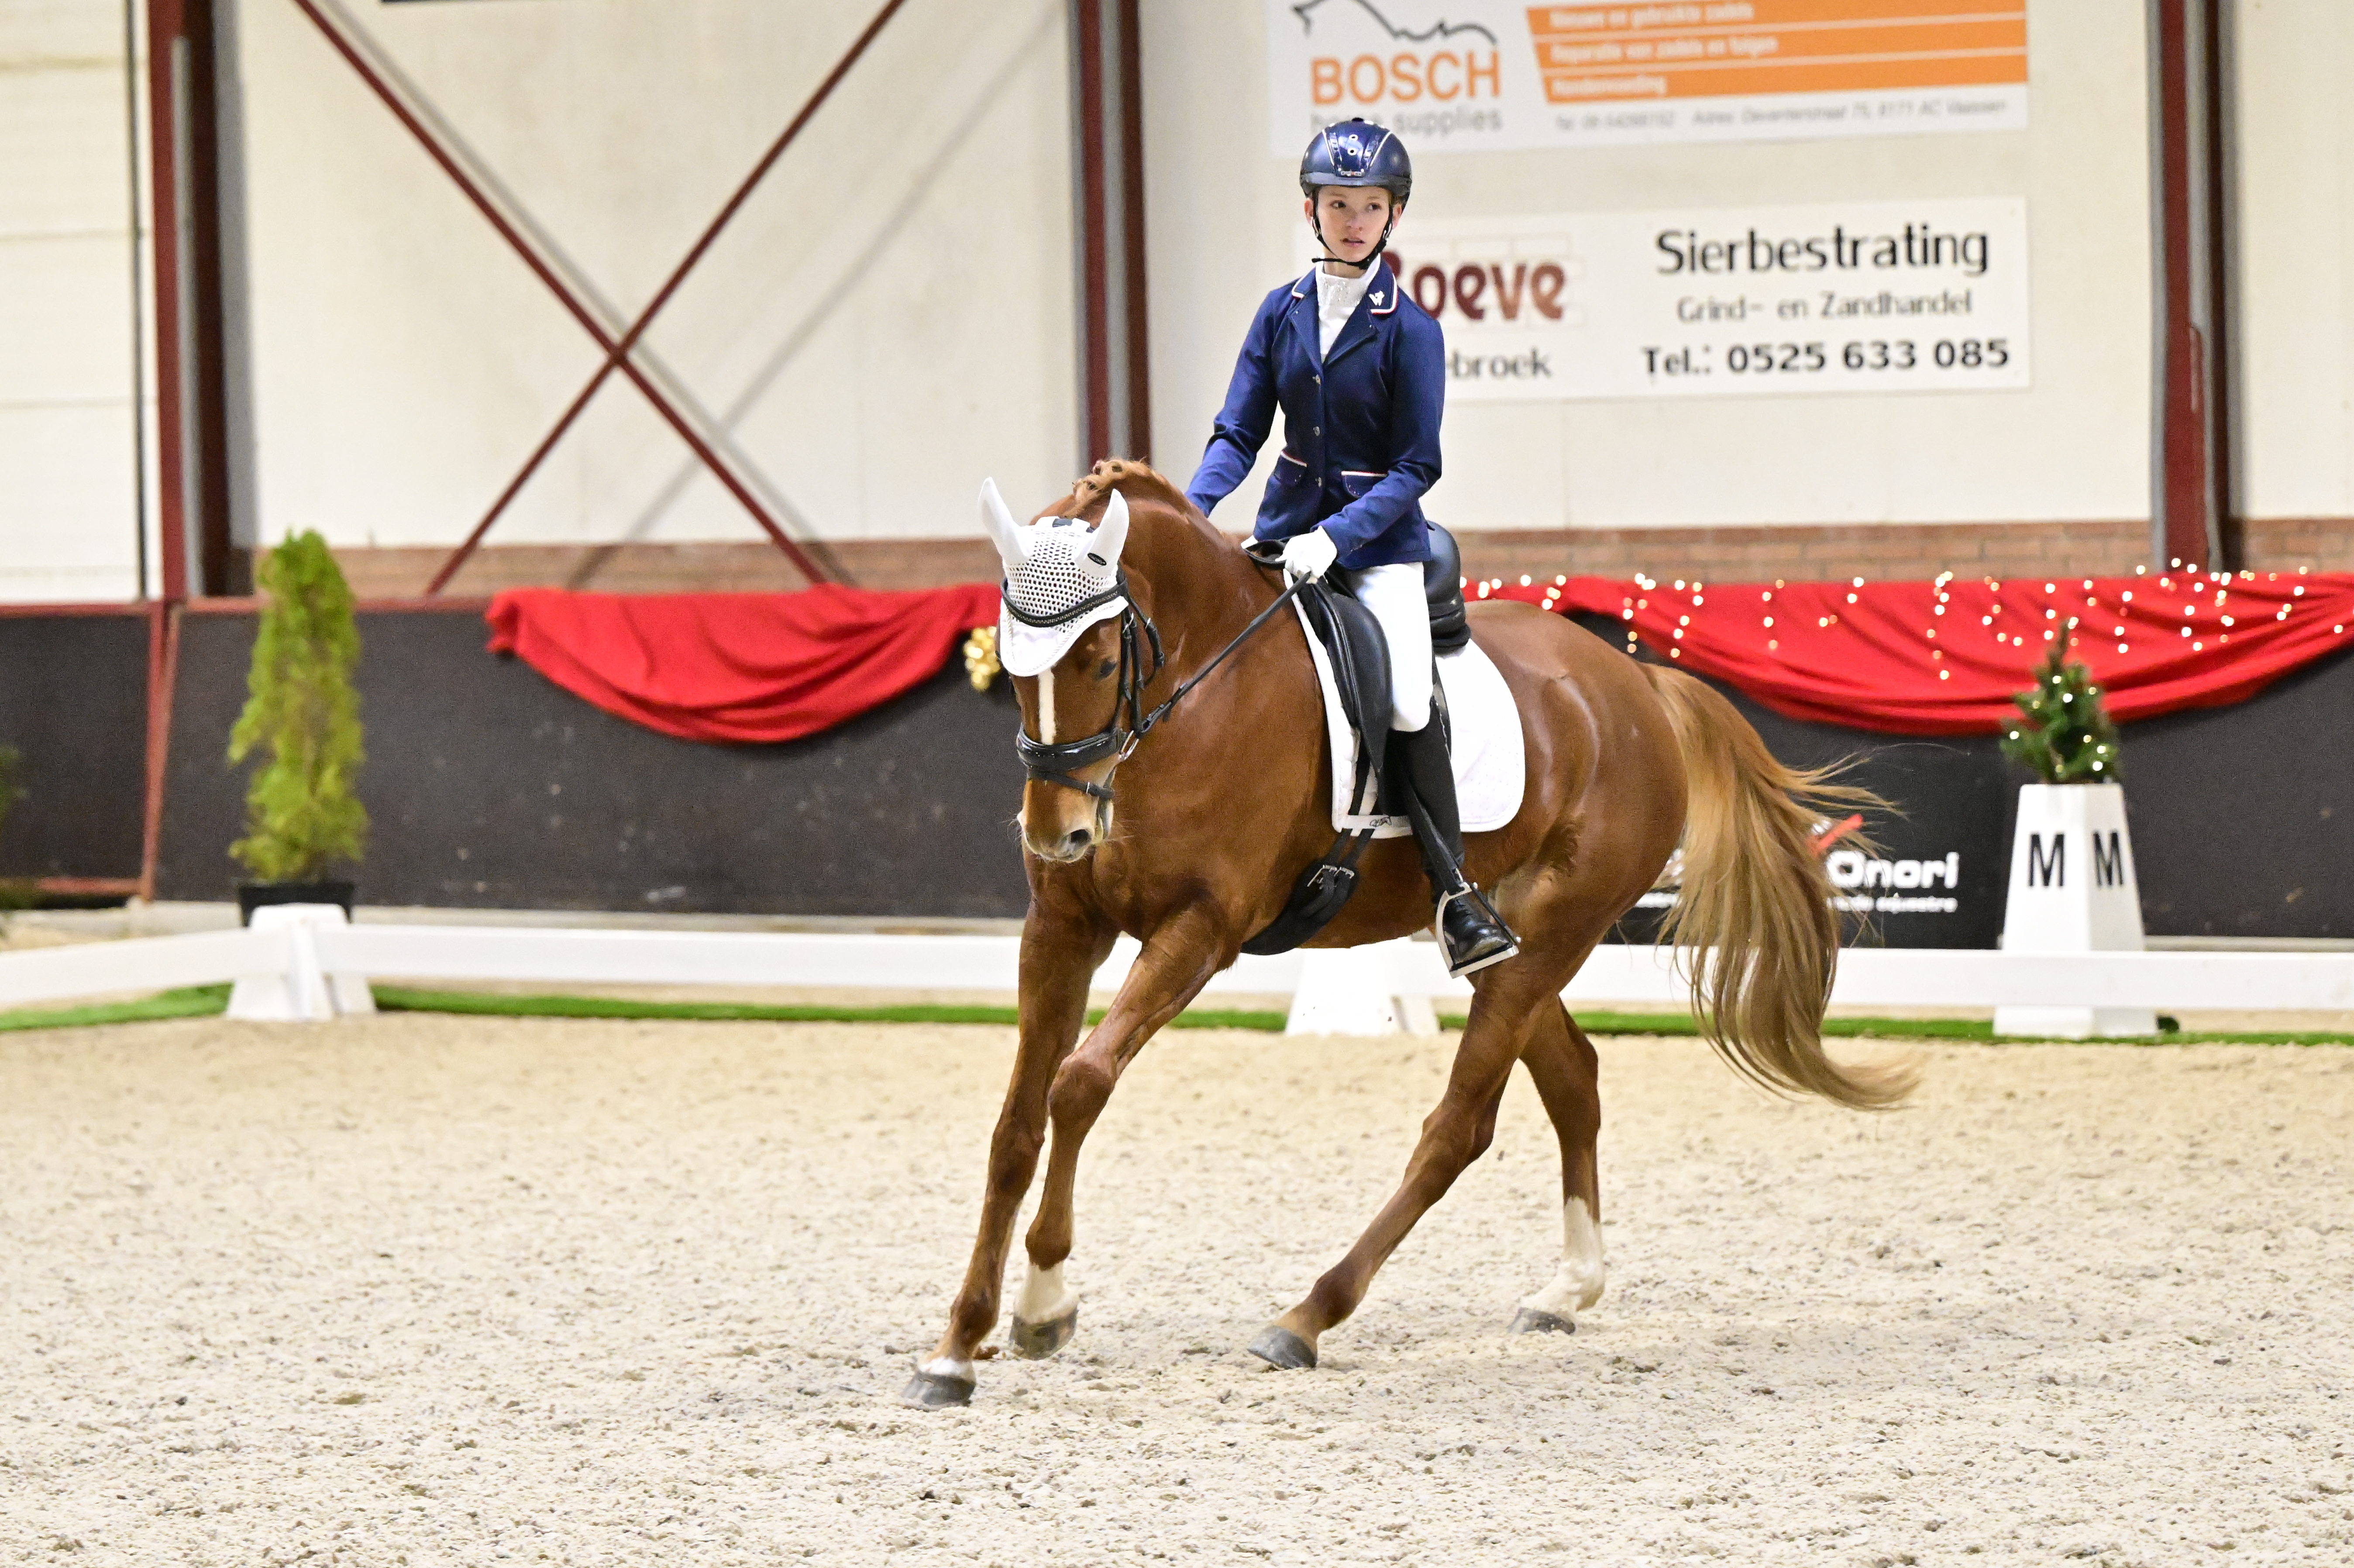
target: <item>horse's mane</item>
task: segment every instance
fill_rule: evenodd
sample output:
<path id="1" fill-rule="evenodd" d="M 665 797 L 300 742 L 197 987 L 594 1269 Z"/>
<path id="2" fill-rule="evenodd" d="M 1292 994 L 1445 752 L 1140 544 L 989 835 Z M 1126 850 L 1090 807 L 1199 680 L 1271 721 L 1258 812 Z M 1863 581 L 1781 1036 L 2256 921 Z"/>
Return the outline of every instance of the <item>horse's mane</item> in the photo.
<path id="1" fill-rule="evenodd" d="M 1182 516 L 1195 515 L 1190 501 L 1174 482 L 1140 460 L 1109 458 L 1098 461 L 1088 472 L 1074 482 L 1069 495 L 1042 514 L 1078 517 L 1117 490 L 1132 498 L 1143 493 L 1168 504 Z"/>

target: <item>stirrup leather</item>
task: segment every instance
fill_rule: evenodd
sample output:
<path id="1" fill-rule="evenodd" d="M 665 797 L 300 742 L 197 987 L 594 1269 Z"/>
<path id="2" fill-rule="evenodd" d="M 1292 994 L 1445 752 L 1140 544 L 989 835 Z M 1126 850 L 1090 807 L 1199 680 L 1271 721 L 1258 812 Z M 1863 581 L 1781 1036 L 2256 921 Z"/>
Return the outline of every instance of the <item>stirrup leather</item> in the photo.
<path id="1" fill-rule="evenodd" d="M 1520 948 L 1515 936 L 1475 885 L 1465 880 L 1438 898 L 1435 910 L 1433 928 L 1446 959 L 1449 977 L 1458 979 L 1518 955 Z M 1485 948 L 1476 946 L 1468 953 L 1458 953 L 1447 932 L 1447 916 L 1452 905 L 1468 900 L 1470 911 L 1500 940 L 1500 945 Z"/>

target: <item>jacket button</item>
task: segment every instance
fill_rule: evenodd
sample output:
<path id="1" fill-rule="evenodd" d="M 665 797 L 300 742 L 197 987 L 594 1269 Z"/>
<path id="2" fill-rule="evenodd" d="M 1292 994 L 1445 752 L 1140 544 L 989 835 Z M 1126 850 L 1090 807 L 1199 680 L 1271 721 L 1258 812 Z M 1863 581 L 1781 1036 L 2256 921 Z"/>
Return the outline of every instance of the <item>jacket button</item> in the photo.
<path id="1" fill-rule="evenodd" d="M 1311 435 L 1320 437 L 1320 427 L 1312 427 L 1311 431 Z"/>
<path id="2" fill-rule="evenodd" d="M 1320 375 L 1312 375 L 1311 379 L 1315 383 L 1320 386 Z"/>

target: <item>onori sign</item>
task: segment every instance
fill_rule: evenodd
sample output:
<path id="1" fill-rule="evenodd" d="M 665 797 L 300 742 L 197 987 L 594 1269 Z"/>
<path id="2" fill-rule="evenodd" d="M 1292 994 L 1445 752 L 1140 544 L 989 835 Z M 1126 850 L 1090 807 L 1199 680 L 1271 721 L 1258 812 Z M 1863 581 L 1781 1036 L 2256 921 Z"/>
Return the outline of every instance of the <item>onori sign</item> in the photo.
<path id="1" fill-rule="evenodd" d="M 1448 353 L 1451 401 L 2008 390 L 2030 386 L 2027 216 L 2023 199 L 1969 198 L 1907 203 L 1424 220 L 1409 212 L 1388 254 L 1409 292 L 1443 327 Z"/>
<path id="2" fill-rule="evenodd" d="M 2020 128 L 2027 122 L 2027 0 L 1689 0 L 1685 3 L 1528 5 L 1504 0 L 1267 0 L 1272 146 L 1292 155 L 1316 127 L 1353 114 L 1381 121 L 1406 136 L 1416 153 L 1682 141 L 1738 140 Z"/>

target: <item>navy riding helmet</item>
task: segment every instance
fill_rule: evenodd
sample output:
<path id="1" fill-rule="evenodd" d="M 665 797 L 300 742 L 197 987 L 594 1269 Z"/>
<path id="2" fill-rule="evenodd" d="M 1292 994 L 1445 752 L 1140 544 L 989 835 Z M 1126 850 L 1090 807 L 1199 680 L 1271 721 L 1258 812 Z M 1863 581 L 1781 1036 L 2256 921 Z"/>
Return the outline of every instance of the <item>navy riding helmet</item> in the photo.
<path id="1" fill-rule="evenodd" d="M 1360 265 L 1370 269 L 1385 249 L 1398 215 L 1411 195 L 1413 181 L 1411 160 L 1402 143 L 1389 129 L 1358 117 L 1329 125 L 1313 137 L 1302 157 L 1299 181 L 1303 194 L 1313 205 L 1320 187 L 1381 187 L 1390 192 L 1394 205 L 1379 241 Z M 1324 243 L 1320 222 L 1312 210 L 1308 218 L 1320 248 Z"/>

